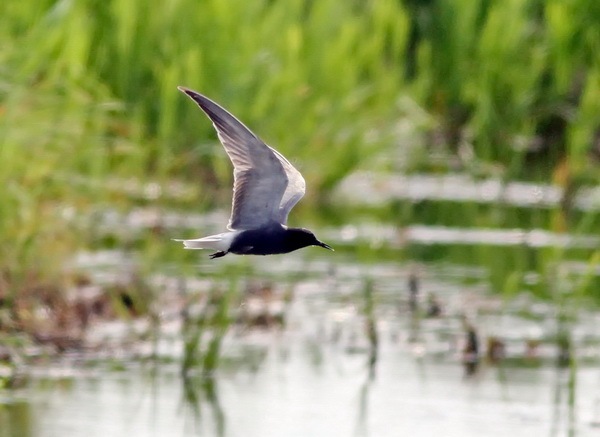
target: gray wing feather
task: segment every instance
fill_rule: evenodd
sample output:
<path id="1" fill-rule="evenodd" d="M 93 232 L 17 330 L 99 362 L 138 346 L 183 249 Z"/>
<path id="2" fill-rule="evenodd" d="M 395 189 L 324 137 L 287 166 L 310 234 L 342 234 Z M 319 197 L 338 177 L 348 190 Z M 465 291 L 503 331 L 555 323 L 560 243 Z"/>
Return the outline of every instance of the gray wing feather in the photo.
<path id="1" fill-rule="evenodd" d="M 291 210 L 305 194 L 305 181 L 300 172 L 281 154 L 274 149 L 269 147 L 280 162 L 284 169 L 287 176 L 288 182 L 285 192 L 280 202 L 279 211 L 279 216 L 278 221 L 283 224 L 287 224 L 287 220 L 289 213 Z"/>
<path id="2" fill-rule="evenodd" d="M 234 179 L 232 211 L 228 226 L 230 230 L 254 229 L 273 221 L 286 224 L 288 215 L 293 206 L 302 198 L 305 192 L 305 182 L 302 176 L 283 155 L 267 145 L 234 116 L 216 103 L 202 95 L 183 87 L 178 88 L 195 101 L 211 120 L 224 147 L 234 166 Z"/>

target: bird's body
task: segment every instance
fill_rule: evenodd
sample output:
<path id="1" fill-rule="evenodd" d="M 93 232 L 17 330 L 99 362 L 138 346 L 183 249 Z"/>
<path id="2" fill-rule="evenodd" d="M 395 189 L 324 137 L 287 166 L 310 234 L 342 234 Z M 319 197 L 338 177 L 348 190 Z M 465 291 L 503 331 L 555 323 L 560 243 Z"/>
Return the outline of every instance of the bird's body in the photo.
<path id="1" fill-rule="evenodd" d="M 210 99 L 186 88 L 178 88 L 196 102 L 212 121 L 222 143 L 234 166 L 234 182 L 232 210 L 227 232 L 192 240 L 181 240 L 187 249 L 210 249 L 217 250 L 210 258 L 221 257 L 229 253 L 244 255 L 266 255 L 287 253 L 314 244 L 332 250 L 328 245 L 319 241 L 310 230 L 299 228 L 287 228 L 287 219 L 289 212 L 305 193 L 305 182 L 302 176 L 283 155 L 267 145 L 231 114 Z"/>

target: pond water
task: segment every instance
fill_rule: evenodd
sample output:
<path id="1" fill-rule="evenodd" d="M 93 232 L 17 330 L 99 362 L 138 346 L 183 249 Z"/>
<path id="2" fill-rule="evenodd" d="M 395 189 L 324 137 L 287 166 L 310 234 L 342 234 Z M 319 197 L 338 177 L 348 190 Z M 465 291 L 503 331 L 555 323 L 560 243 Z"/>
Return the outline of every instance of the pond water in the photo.
<path id="1" fill-rule="evenodd" d="M 164 293 L 158 341 L 137 340 L 134 344 L 121 341 L 133 331 L 145 332 L 144 323 L 107 322 L 90 331 L 89 342 L 105 345 L 101 352 L 69 353 L 59 361 L 50 360 L 27 369 L 30 379 L 24 387 L 4 394 L 0 401 L 0 437 L 143 436 L 398 436 L 532 436 L 597 435 L 600 418 L 599 334 L 594 328 L 600 320 L 594 311 L 580 312 L 577 325 L 571 325 L 573 343 L 579 362 L 574 375 L 569 367 L 557 365 L 561 350 L 551 339 L 558 328 L 552 305 L 524 295 L 507 303 L 488 292 L 481 269 L 447 265 L 429 266 L 388 262 L 364 266 L 347 261 L 338 264 L 321 255 L 306 256 L 299 252 L 277 263 L 256 262 L 257 272 L 239 282 L 243 297 L 232 310 L 283 314 L 285 326 L 263 327 L 240 322 L 229 328 L 221 345 L 221 364 L 210 378 L 194 372 L 183 381 L 178 364 L 182 356 L 180 308 L 172 292 L 175 278 L 157 273 L 152 280 Z M 481 346 L 481 359 L 476 372 L 468 373 L 463 352 L 467 341 L 464 315 L 476 329 Z M 371 280 L 377 348 L 369 340 L 364 289 Z M 505 358 L 495 365 L 484 359 L 485 345 L 491 336 L 502 340 Z M 190 276 L 184 281 L 187 294 L 206 292 L 207 281 Z M 412 312 L 408 281 L 418 277 L 419 291 Z M 434 317 L 426 317 L 433 292 L 442 312 Z M 81 258 L 81 263 L 106 258 L 119 260 L 115 253 Z M 106 347 L 106 338 L 113 340 L 114 347 Z M 535 349 L 528 349 L 528 342 L 536 341 Z M 107 274 L 97 267 L 96 275 Z"/>
<path id="2" fill-rule="evenodd" d="M 33 393 L 19 395 L 1 408 L 5 428 L 1 435 L 18 436 L 166 436 L 375 436 L 394 436 L 406 434 L 416 436 L 566 436 L 572 426 L 573 435 L 592 436 L 599 433 L 593 422 L 593 400 L 598 396 L 599 372 L 595 369 L 580 370 L 577 416 L 572 418 L 564 401 L 567 396 L 567 372 L 548 369 L 514 369 L 503 372 L 490 368 L 474 379 L 465 379 L 459 366 L 415 359 L 408 351 L 390 349 L 383 353 L 375 380 L 369 381 L 364 370 L 364 358 L 326 352 L 318 359 L 308 359 L 303 349 L 312 346 L 301 342 L 290 346 L 279 340 L 270 345 L 268 355 L 257 371 L 224 372 L 214 382 L 215 397 L 209 400 L 204 392 L 197 406 L 186 403 L 179 374 L 164 369 L 153 375 L 147 370 L 129 370 L 123 373 L 69 376 L 39 382 Z"/>
<path id="3" fill-rule="evenodd" d="M 363 218 L 345 226 L 317 229 L 316 234 L 339 250 L 333 254 L 313 247 L 281 257 L 229 257 L 208 261 L 206 252 L 185 253 L 173 245 L 173 256 L 141 278 L 150 295 L 149 317 L 97 320 L 85 335 L 85 348 L 70 351 L 58 358 L 33 350 L 34 363 L 20 368 L 13 389 L 0 391 L 0 437 L 159 436 L 242 436 L 246 437 L 367 436 L 596 436 L 600 431 L 600 311 L 584 299 L 567 299 L 581 277 L 600 275 L 586 259 L 600 242 L 598 234 L 550 232 L 541 228 L 489 227 L 463 220 L 458 224 L 410 222 L 402 226 Z M 349 185 L 341 184 L 340 193 L 350 204 L 355 186 L 376 205 L 381 195 L 411 202 L 422 200 L 484 203 L 501 202 L 520 208 L 555 209 L 562 193 L 548 186 L 488 183 L 473 185 L 461 179 L 411 178 L 392 184 L 361 175 Z M 98 219 L 98 231 L 121 238 L 152 229 L 200 228 L 199 235 L 217 232 L 228 219 L 225 211 L 196 216 L 142 207 L 126 215 L 104 210 Z M 132 249 L 78 254 L 71 267 L 88 272 L 90 281 L 73 292 L 79 296 L 95 296 L 104 285 L 136 282 L 143 270 L 143 255 Z M 505 296 L 491 289 L 491 263 L 507 262 L 506 271 L 498 271 L 501 285 L 513 267 L 509 262 L 519 250 L 525 254 L 519 268 L 528 268 L 535 251 L 557 248 L 576 255 L 556 264 L 556 296 L 549 300 L 536 299 L 527 286 L 544 284 L 541 271 L 522 271 L 522 282 Z M 582 195 L 575 203 L 577 209 L 586 212 L 598 210 L 598 190 Z M 219 349 L 217 369 L 202 373 L 202 358 L 213 345 Z M 192 344 L 202 344 L 196 363 L 182 372 Z M 220 325 L 217 316 L 223 309 L 233 323 Z M 457 247 L 476 247 L 467 258 Z M 215 329 L 207 328 L 206 320 L 213 320 Z"/>

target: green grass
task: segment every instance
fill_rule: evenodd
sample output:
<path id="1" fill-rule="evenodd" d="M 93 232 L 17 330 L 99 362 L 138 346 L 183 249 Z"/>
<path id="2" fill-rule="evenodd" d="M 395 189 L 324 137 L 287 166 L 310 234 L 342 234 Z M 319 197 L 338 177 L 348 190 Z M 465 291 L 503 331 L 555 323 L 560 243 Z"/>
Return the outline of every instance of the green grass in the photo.
<path id="1" fill-rule="evenodd" d="M 479 0 L 437 0 L 429 2 L 378 0 L 366 2 L 313 1 L 171 0 L 60 0 L 4 2 L 0 6 L 0 201 L 0 293 L 14 300 L 30 290 L 51 284 L 60 288 L 73 280 L 64 263 L 79 250 L 99 248 L 104 243 L 90 217 L 95 210 L 129 211 L 135 205 L 204 209 L 229 202 L 230 163 L 217 144 L 211 124 L 193 104 L 176 90 L 177 85 L 189 86 L 217 100 L 298 165 L 307 180 L 309 192 L 297 211 L 316 209 L 339 180 L 356 169 L 396 170 L 395 158 L 406 155 L 406 124 L 418 143 L 410 149 L 414 155 L 407 170 L 440 172 L 454 167 L 477 176 L 492 174 L 505 179 L 553 180 L 571 193 L 600 180 L 597 158 L 590 157 L 600 131 L 600 6 L 596 0 Z M 495 290 L 515 289 L 514 278 L 532 266 L 524 254 L 500 263 L 493 251 L 483 247 L 456 257 L 489 264 Z M 572 218 L 567 202 L 549 214 L 534 215 L 539 227 L 556 231 L 587 232 L 599 215 L 595 211 Z M 475 206 L 452 213 L 467 225 L 496 226 L 503 221 L 520 222 L 520 213 L 499 206 L 484 214 Z M 145 263 L 189 259 L 164 248 L 165 234 L 145 233 L 137 246 Z M 542 251 L 533 264 L 542 275 L 566 255 L 559 251 Z M 127 184 L 157 183 L 164 190 L 152 199 L 125 190 Z M 182 182 L 187 194 L 178 198 L 165 193 L 171 182 Z M 429 152 L 441 150 L 456 164 L 439 165 Z M 402 208 L 405 219 L 419 220 L 413 205 Z M 441 206 L 437 216 L 446 217 L 448 209 Z M 590 256 L 590 271 L 599 262 Z"/>

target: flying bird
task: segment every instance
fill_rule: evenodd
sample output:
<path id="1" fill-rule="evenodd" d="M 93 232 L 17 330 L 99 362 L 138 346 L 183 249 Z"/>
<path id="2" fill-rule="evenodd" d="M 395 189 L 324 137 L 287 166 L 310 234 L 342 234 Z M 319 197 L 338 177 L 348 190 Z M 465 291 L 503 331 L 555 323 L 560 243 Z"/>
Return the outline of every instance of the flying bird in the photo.
<path id="1" fill-rule="evenodd" d="M 290 211 L 305 194 L 305 181 L 300 172 L 280 153 L 267 145 L 234 116 L 209 98 L 184 87 L 177 88 L 189 96 L 206 114 L 211 120 L 220 140 L 234 167 L 234 179 L 232 209 L 227 232 L 191 240 L 175 240 L 182 241 L 186 249 L 211 249 L 217 251 L 210 255 L 211 260 L 231 253 L 241 255 L 267 255 L 288 253 L 312 245 L 334 250 L 328 245 L 318 240 L 311 230 L 300 228 L 287 227 L 287 221 Z"/>

